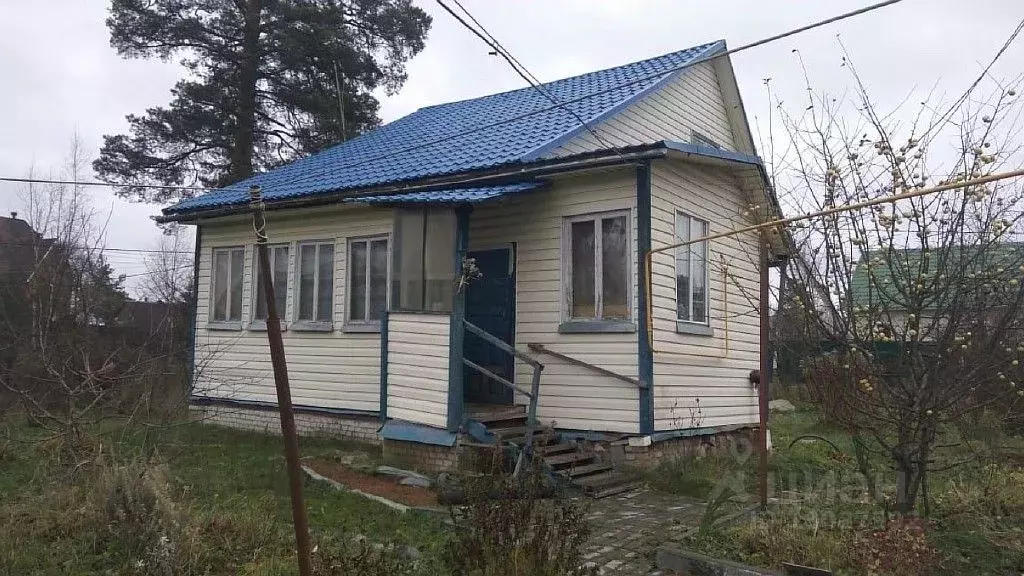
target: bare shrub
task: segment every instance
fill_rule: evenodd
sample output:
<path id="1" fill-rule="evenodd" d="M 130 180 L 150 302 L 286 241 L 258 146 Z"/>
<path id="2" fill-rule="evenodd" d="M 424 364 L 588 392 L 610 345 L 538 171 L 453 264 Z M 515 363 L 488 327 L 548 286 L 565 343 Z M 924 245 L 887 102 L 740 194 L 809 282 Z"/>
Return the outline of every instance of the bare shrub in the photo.
<path id="1" fill-rule="evenodd" d="M 498 473 L 463 479 L 467 505 L 453 511 L 460 531 L 448 550 L 450 562 L 456 573 L 475 576 L 571 576 L 596 573 L 594 568 L 584 566 L 583 549 L 590 532 L 586 517 L 587 507 L 582 501 L 557 492 L 553 497 L 545 498 L 552 491 L 548 479 L 538 462 L 527 467 L 519 479 L 512 480 Z"/>

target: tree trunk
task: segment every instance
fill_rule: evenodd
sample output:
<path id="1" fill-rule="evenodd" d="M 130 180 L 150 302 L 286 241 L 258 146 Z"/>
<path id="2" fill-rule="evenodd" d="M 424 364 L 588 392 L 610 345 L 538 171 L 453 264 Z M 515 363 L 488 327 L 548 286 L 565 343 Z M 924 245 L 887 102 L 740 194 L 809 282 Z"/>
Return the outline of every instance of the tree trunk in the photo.
<path id="1" fill-rule="evenodd" d="M 253 164 L 257 99 L 257 88 L 260 53 L 261 0 L 246 0 L 245 5 L 243 42 L 239 78 L 239 86 L 236 119 L 237 124 L 234 144 L 231 155 L 230 183 L 242 180 L 253 174 Z"/>

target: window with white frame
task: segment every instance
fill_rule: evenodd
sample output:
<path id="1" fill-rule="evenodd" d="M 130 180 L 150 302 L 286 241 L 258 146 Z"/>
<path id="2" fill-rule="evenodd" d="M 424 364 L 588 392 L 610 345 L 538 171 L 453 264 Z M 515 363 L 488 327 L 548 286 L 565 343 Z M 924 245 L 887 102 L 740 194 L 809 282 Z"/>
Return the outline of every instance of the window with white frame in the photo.
<path id="1" fill-rule="evenodd" d="M 708 320 L 708 262 L 707 242 L 703 241 L 676 248 L 676 275 L 677 319 L 682 321 L 706 324 Z M 708 222 L 678 211 L 676 215 L 676 240 L 680 243 L 707 236 Z"/>
<path id="2" fill-rule="evenodd" d="M 630 228 L 628 211 L 620 211 L 565 218 L 563 233 L 565 252 L 563 268 L 568 273 L 565 284 L 567 305 L 566 315 L 569 320 L 625 320 L 630 318 Z"/>
<path id="3" fill-rule="evenodd" d="M 213 284 L 212 288 L 213 300 L 213 309 L 211 319 L 215 322 L 236 322 L 241 320 L 243 268 L 245 251 L 243 247 L 230 247 L 226 248 L 214 248 L 213 253 Z"/>
<path id="4" fill-rule="evenodd" d="M 288 288 L 289 245 L 276 245 L 267 247 L 268 257 L 270 261 L 271 279 L 274 289 L 274 300 L 278 318 L 285 318 Z M 256 300 L 253 316 L 255 320 L 266 320 L 268 315 L 266 294 L 263 285 L 257 249 L 254 248 L 253 265 Z"/>
<path id="5" fill-rule="evenodd" d="M 295 305 L 297 311 L 295 315 L 297 320 L 312 322 L 330 322 L 333 317 L 334 257 L 334 241 L 324 241 L 322 242 L 304 242 L 298 244 L 298 276 L 297 297 Z"/>
<path id="6" fill-rule="evenodd" d="M 388 274 L 388 256 L 389 240 L 387 236 L 350 239 L 348 243 L 348 279 L 347 286 L 348 300 L 346 320 L 351 323 L 376 323 L 380 321 L 387 306 Z"/>

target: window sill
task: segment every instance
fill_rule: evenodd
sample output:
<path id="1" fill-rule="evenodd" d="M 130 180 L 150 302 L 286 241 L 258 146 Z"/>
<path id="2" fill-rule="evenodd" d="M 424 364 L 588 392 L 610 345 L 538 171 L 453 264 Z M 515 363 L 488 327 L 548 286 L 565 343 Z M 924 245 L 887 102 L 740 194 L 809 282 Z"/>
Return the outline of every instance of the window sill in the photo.
<path id="1" fill-rule="evenodd" d="M 342 326 L 341 331 L 347 333 L 381 333 L 381 326 L 380 322 L 368 322 L 366 323 L 349 323 Z"/>
<path id="2" fill-rule="evenodd" d="M 705 336 L 714 336 L 714 330 L 708 325 L 685 321 L 677 320 L 676 323 L 676 332 L 682 334 Z"/>
<path id="3" fill-rule="evenodd" d="M 264 320 L 254 320 L 248 325 L 248 330 L 251 331 L 263 332 L 267 331 L 267 322 Z M 288 322 L 278 320 L 282 331 L 288 331 Z"/>
<path id="4" fill-rule="evenodd" d="M 207 324 L 207 330 L 216 331 L 242 331 L 242 325 L 240 321 L 209 321 Z"/>
<path id="5" fill-rule="evenodd" d="M 297 332 L 318 332 L 325 333 L 334 331 L 334 327 L 332 322 L 314 321 L 295 321 L 290 326 L 291 330 Z"/>
<path id="6" fill-rule="evenodd" d="M 636 325 L 632 321 L 624 320 L 570 320 L 560 324 L 558 328 L 558 333 L 636 333 Z"/>

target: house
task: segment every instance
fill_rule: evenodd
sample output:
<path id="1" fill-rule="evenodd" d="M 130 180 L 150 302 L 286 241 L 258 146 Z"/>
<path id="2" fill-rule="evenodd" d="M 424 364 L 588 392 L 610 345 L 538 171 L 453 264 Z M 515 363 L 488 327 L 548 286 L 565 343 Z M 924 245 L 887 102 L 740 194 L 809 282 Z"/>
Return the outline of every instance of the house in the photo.
<path id="1" fill-rule="evenodd" d="M 976 319 L 987 318 L 992 322 L 998 321 L 1007 310 L 1016 311 L 1021 276 L 1024 271 L 1024 244 L 984 240 L 971 244 L 925 248 L 880 248 L 866 251 L 857 262 L 850 277 L 849 298 L 861 339 L 934 341 L 944 336 L 949 322 L 966 330 Z"/>
<path id="2" fill-rule="evenodd" d="M 759 323 L 748 299 L 759 287 L 758 237 L 751 233 L 653 255 L 649 307 L 643 259 L 652 249 L 757 222 L 778 210 L 761 161 L 757 158 L 729 57 L 704 60 L 727 49 L 722 40 L 667 55 L 528 88 L 426 108 L 315 155 L 165 209 L 159 219 L 198 225 L 194 410 L 213 422 L 275 430 L 275 392 L 265 331 L 266 306 L 257 284 L 248 189 L 259 185 L 266 205 L 276 303 L 284 318 L 284 339 L 293 399 L 302 430 L 383 442 L 386 457 L 411 458 L 422 468 L 454 467 L 461 444 L 495 440 L 496 423 L 522 417 L 540 364 L 536 417 L 564 437 L 604 441 L 619 454 L 642 461 L 717 434 L 741 434 L 758 421 L 757 392 L 750 379 L 759 362 Z M 785 252 L 777 234 L 772 239 L 770 257 L 776 262 Z"/>

